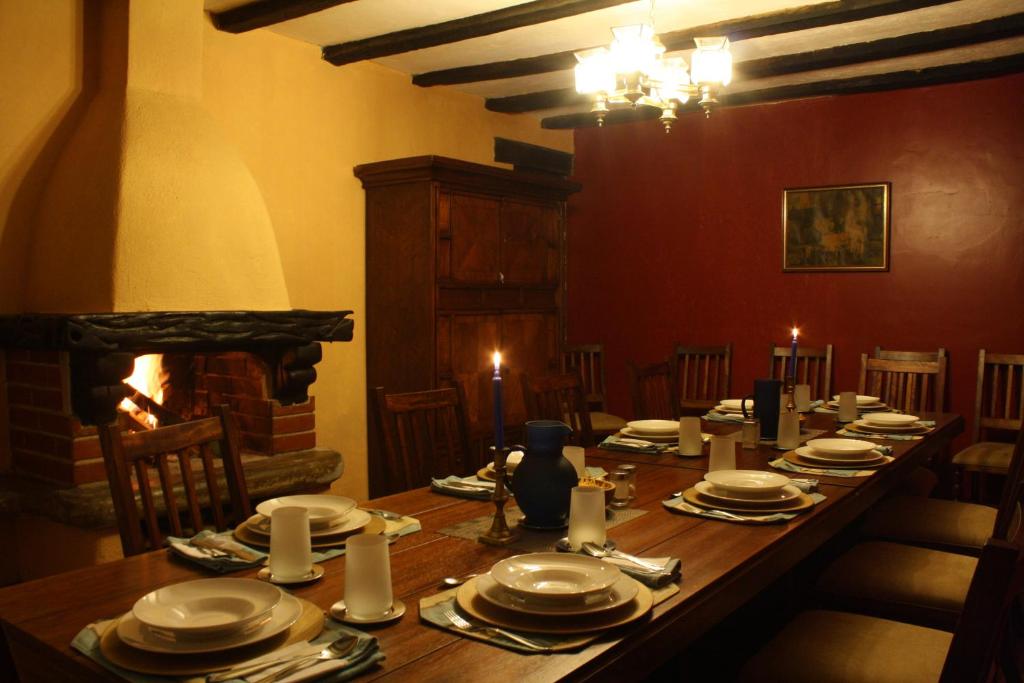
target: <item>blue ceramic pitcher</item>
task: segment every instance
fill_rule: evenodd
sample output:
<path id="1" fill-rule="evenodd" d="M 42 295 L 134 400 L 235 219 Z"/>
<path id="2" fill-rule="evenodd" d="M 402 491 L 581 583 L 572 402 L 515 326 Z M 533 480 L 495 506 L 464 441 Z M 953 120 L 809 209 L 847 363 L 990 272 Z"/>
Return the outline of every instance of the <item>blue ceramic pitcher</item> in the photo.
<path id="1" fill-rule="evenodd" d="M 777 438 L 779 415 L 781 406 L 780 399 L 780 393 L 782 386 L 781 380 L 773 379 L 757 379 L 754 383 L 754 394 L 744 398 L 741 403 L 742 412 L 745 418 L 749 418 L 746 403 L 750 399 L 754 400 L 753 414 L 760 422 L 760 430 L 761 438 L 767 440 L 773 440 Z"/>
<path id="2" fill-rule="evenodd" d="M 527 528 L 540 529 L 560 529 L 567 526 L 572 488 L 578 484 L 578 479 L 574 466 L 561 454 L 565 438 L 573 431 L 565 423 L 554 420 L 539 420 L 526 422 L 527 448 L 523 458 L 514 473 L 511 485 L 518 505 L 526 517 L 519 524 Z"/>

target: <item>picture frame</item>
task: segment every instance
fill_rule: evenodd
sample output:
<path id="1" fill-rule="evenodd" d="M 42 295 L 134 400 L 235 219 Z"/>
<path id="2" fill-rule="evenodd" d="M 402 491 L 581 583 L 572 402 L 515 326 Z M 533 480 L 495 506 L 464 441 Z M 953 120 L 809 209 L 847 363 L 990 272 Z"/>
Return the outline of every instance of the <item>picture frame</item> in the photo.
<path id="1" fill-rule="evenodd" d="M 840 271 L 888 271 L 890 244 L 890 182 L 864 184 L 784 189 L 783 194 L 783 272 Z"/>

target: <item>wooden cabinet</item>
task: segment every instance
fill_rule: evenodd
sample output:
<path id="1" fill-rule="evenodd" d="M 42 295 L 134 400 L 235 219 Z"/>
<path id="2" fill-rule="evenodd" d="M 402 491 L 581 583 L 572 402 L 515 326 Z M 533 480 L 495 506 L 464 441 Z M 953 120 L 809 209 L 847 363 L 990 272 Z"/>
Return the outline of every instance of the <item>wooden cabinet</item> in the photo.
<path id="1" fill-rule="evenodd" d="M 491 428 L 490 368 L 493 350 L 501 350 L 509 372 L 505 390 L 507 422 L 514 425 L 525 417 L 518 377 L 523 373 L 540 374 L 558 370 L 560 341 L 564 339 L 565 203 L 568 195 L 581 189 L 578 184 L 558 177 L 518 172 L 440 157 L 424 156 L 363 165 L 353 170 L 366 190 L 366 286 L 367 388 L 383 386 L 388 393 L 422 390 L 462 383 L 467 393 L 467 410 L 472 430 L 485 435 Z M 379 496 L 395 490 L 384 477 L 375 411 L 369 410 L 370 495 Z"/>

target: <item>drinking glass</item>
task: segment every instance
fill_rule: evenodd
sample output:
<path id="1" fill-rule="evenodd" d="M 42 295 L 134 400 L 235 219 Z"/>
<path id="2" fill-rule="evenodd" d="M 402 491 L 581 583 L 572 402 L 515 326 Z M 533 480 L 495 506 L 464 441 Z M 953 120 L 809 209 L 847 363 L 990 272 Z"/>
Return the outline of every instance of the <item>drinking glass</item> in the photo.
<path id="1" fill-rule="evenodd" d="M 371 619 L 386 616 L 393 606 L 393 598 L 390 568 L 389 548 L 387 538 L 379 534 L 358 534 L 349 538 L 346 543 L 344 597 L 347 614 L 355 618 Z"/>
<path id="2" fill-rule="evenodd" d="M 285 506 L 273 510 L 271 518 L 271 529 L 269 571 L 274 579 L 285 581 L 296 580 L 309 576 L 312 570 L 311 543 L 308 511 L 305 507 Z"/>
<path id="3" fill-rule="evenodd" d="M 778 448 L 793 449 L 799 447 L 800 439 L 799 412 L 787 412 L 779 414 L 777 444 Z"/>
<path id="4" fill-rule="evenodd" d="M 562 450 L 563 455 L 573 466 L 576 471 L 577 477 L 582 478 L 586 476 L 585 461 L 585 450 L 583 447 L 571 446 L 564 446 Z"/>
<path id="5" fill-rule="evenodd" d="M 736 442 L 733 438 L 726 436 L 712 436 L 711 439 L 709 465 L 709 471 L 726 470 L 732 470 L 736 469 Z"/>
<path id="6" fill-rule="evenodd" d="M 810 411 L 810 385 L 806 384 L 800 384 L 795 386 L 794 393 L 794 401 L 797 411 L 802 413 Z"/>
<path id="7" fill-rule="evenodd" d="M 568 534 L 568 542 L 574 551 L 578 551 L 584 542 L 591 542 L 603 547 L 606 540 L 606 531 L 604 491 L 598 488 L 577 486 L 572 489 Z"/>
<path id="8" fill-rule="evenodd" d="M 699 417 L 682 417 L 679 422 L 679 443 L 678 448 L 680 456 L 698 456 L 702 455 L 703 449 Z"/>
<path id="9" fill-rule="evenodd" d="M 853 422 L 858 418 L 858 414 L 856 400 L 856 392 L 841 392 L 839 395 L 839 402 L 837 419 L 841 422 Z"/>

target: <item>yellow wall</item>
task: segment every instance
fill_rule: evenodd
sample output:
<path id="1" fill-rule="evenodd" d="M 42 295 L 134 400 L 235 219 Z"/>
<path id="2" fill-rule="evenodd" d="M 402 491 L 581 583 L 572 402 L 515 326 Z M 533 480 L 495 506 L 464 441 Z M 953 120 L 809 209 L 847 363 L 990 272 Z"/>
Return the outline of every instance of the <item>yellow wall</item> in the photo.
<path id="1" fill-rule="evenodd" d="M 366 62 L 336 68 L 320 60 L 318 48 L 261 30 L 237 36 L 218 32 L 204 19 L 203 104 L 251 170 L 266 204 L 275 232 L 291 305 L 297 309 L 355 309 L 356 335 L 353 343 L 326 345 L 316 384 L 318 443 L 343 452 L 347 471 L 335 490 L 361 498 L 367 492 L 365 383 L 363 192 L 351 169 L 357 164 L 414 155 L 435 154 L 492 164 L 494 135 L 572 151 L 571 133 L 541 130 L 537 118 L 487 113 L 480 99 L 442 88 L 422 89 L 411 85 L 410 77 Z M 84 29 L 81 0 L 0 0 L 0 311 L 24 310 L 24 261 L 29 250 L 34 214 L 47 175 L 89 97 L 82 97 L 82 45 L 91 33 Z"/>

